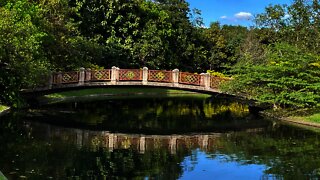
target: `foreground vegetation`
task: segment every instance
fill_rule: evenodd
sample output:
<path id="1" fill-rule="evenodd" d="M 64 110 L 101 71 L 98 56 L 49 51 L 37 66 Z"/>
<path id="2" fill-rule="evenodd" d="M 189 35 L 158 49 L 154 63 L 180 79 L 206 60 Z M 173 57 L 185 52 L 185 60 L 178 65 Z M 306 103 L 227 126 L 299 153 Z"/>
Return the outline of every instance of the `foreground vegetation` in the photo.
<path id="1" fill-rule="evenodd" d="M 82 67 L 94 69 L 107 68 L 118 66 L 122 68 L 139 68 L 145 65 L 151 69 L 171 69 L 178 68 L 184 71 L 197 72 L 204 72 L 209 69 L 211 73 L 218 74 L 223 73 L 236 79 L 221 87 L 227 92 L 257 100 L 262 103 L 268 103 L 273 104 L 274 109 L 283 109 L 318 108 L 320 104 L 320 4 L 318 0 L 294 0 L 291 5 L 271 5 L 265 8 L 265 12 L 257 15 L 255 19 L 255 26 L 250 28 L 235 26 L 221 25 L 217 22 L 213 22 L 209 28 L 203 27 L 201 12 L 196 9 L 191 10 L 186 0 L 156 0 L 152 1 L 142 0 L 112 0 L 108 1 L 90 0 L 40 0 L 36 1 L 20 0 L 5 0 L 0 2 L 0 76 L 0 103 L 15 107 L 21 107 L 23 102 L 19 92 L 20 88 L 28 88 L 38 86 L 46 82 L 48 74 L 52 71 L 65 71 L 74 70 Z"/>
<path id="2" fill-rule="evenodd" d="M 10 108 L 8 106 L 0 105 L 0 113 L 8 109 Z"/>

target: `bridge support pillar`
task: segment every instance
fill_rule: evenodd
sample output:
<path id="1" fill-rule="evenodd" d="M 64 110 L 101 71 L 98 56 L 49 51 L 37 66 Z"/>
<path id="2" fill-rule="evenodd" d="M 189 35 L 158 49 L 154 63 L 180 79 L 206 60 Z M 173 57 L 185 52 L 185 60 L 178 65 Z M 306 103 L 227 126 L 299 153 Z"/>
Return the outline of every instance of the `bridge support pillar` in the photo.
<path id="1" fill-rule="evenodd" d="M 85 75 L 85 68 L 80 68 L 79 77 L 79 83 L 77 84 L 81 85 L 84 85 Z"/>
<path id="2" fill-rule="evenodd" d="M 172 72 L 172 79 L 173 85 L 174 87 L 178 87 L 179 85 L 179 69 L 174 69 Z"/>
<path id="3" fill-rule="evenodd" d="M 119 78 L 119 68 L 118 68 L 114 66 L 113 66 L 111 70 L 111 83 L 112 85 L 116 85 L 117 79 L 118 76 Z"/>
<path id="4" fill-rule="evenodd" d="M 148 83 L 148 68 L 147 67 L 143 67 L 143 71 L 142 82 L 143 85 L 147 85 Z"/>

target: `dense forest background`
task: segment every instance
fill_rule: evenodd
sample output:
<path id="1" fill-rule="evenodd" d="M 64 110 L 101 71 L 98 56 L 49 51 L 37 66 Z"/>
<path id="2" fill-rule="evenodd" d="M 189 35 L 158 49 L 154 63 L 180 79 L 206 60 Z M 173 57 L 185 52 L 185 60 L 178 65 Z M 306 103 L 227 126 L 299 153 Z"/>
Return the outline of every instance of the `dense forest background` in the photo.
<path id="1" fill-rule="evenodd" d="M 282 107 L 319 107 L 320 98 L 320 5 L 318 0 L 296 0 L 290 5 L 271 5 L 266 8 L 264 13 L 255 16 L 255 27 L 247 27 L 224 25 L 214 22 L 208 27 L 204 27 L 200 11 L 196 9 L 190 9 L 188 3 L 184 0 L 34 0 L 1 0 L 0 5 L 0 103 L 16 107 L 21 106 L 20 89 L 34 87 L 41 83 L 50 72 L 75 70 L 81 67 L 94 69 L 107 68 L 114 66 L 122 68 L 139 68 L 146 66 L 151 69 L 171 69 L 178 68 L 183 71 L 196 72 L 203 72 L 207 71 L 220 76 L 224 74 L 236 79 L 223 87 L 226 91 L 273 104 L 275 108 Z"/>

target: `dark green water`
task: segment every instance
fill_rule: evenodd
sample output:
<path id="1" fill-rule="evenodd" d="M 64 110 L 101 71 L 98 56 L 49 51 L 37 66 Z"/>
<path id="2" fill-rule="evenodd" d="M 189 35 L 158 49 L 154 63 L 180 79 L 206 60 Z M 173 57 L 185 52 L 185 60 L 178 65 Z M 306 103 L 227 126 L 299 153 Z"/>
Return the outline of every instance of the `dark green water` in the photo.
<path id="1" fill-rule="evenodd" d="M 86 101 L 62 103 L 50 105 L 45 105 L 35 109 L 12 113 L 0 118 L 0 171 L 9 179 L 157 179 L 318 179 L 320 175 L 320 159 L 319 152 L 320 148 L 319 133 L 282 124 L 250 114 L 246 105 L 231 100 L 215 98 L 140 98 L 109 99 L 91 102 Z"/>

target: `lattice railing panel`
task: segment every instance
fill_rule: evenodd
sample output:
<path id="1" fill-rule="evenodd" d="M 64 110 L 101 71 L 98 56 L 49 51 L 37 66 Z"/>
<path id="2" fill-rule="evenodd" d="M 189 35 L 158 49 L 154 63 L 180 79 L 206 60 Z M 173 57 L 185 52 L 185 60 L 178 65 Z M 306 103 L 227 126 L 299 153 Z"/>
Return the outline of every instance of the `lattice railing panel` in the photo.
<path id="1" fill-rule="evenodd" d="M 62 73 L 62 82 L 60 83 L 74 83 L 79 81 L 79 72 L 68 72 L 66 73 Z"/>
<path id="2" fill-rule="evenodd" d="M 138 69 L 120 69 L 119 72 L 119 80 L 122 81 L 141 81 L 142 79 L 142 70 Z"/>
<path id="3" fill-rule="evenodd" d="M 79 72 L 73 71 L 75 72 L 67 72 L 61 73 L 57 73 L 53 75 L 53 84 L 62 84 L 71 83 L 75 83 L 79 81 Z"/>
<path id="4" fill-rule="evenodd" d="M 109 69 L 106 69 L 102 70 L 92 70 L 91 73 L 91 81 L 106 81 L 111 80 L 111 70 Z"/>
<path id="5" fill-rule="evenodd" d="M 210 87 L 213 88 L 217 88 L 215 89 L 219 88 L 219 87 L 222 82 L 232 80 L 229 78 L 225 78 L 210 76 Z"/>
<path id="6" fill-rule="evenodd" d="M 201 75 L 197 74 L 190 73 L 184 72 L 180 72 L 179 77 L 179 83 L 185 84 L 196 85 L 200 85 L 201 77 Z"/>
<path id="7" fill-rule="evenodd" d="M 148 73 L 148 81 L 161 82 L 172 82 L 172 71 L 168 71 L 156 70 L 149 70 Z"/>

